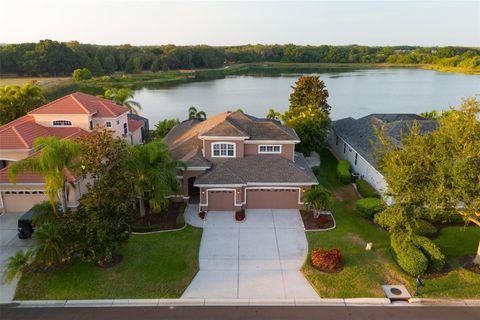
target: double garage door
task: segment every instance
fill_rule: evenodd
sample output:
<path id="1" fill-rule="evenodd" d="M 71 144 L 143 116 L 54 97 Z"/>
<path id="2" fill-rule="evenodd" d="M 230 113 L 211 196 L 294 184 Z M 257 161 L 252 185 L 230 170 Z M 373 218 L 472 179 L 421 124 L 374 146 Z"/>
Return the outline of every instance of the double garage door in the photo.
<path id="1" fill-rule="evenodd" d="M 299 189 L 266 189 L 246 189 L 246 205 L 247 209 L 298 209 Z"/>
<path id="2" fill-rule="evenodd" d="M 8 213 L 22 213 L 28 211 L 31 207 L 40 202 L 48 200 L 47 195 L 43 193 L 31 192 L 27 193 L 11 192 L 7 192 L 2 194 L 3 209 Z"/>

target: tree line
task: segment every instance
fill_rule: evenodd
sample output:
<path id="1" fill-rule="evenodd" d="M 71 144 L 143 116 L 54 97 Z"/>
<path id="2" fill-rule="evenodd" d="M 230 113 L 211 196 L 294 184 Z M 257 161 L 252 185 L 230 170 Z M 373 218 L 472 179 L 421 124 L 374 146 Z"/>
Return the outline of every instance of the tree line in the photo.
<path id="1" fill-rule="evenodd" d="M 151 71 L 208 68 L 216 68 L 235 63 L 273 62 L 294 63 L 381 63 L 404 64 L 434 64 L 449 67 L 458 67 L 472 69 L 480 69 L 480 49 L 463 47 L 428 47 L 406 46 L 373 47 L 356 45 L 342 46 L 301 46 L 292 44 L 282 45 L 250 45 L 217 47 L 204 45 L 186 46 L 165 45 L 155 46 L 133 46 L 128 44 L 112 46 L 79 43 L 78 41 L 64 42 L 49 40 L 42 40 L 37 43 L 28 43 L 0 45 L 0 73 L 24 76 L 50 76 L 69 75 L 77 68 L 87 68 L 94 75 L 104 75 L 119 71 L 129 73 L 136 73 L 147 70 Z"/>

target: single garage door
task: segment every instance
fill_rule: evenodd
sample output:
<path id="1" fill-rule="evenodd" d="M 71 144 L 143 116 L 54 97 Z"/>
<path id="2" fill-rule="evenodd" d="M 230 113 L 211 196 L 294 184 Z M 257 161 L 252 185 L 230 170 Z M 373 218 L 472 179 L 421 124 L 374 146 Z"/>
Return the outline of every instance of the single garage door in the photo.
<path id="1" fill-rule="evenodd" d="M 7 213 L 18 213 L 25 212 L 38 203 L 48 200 L 47 195 L 42 193 L 33 193 L 31 192 L 27 194 L 26 193 L 12 192 L 3 193 L 3 205 Z"/>
<path id="2" fill-rule="evenodd" d="M 234 191 L 222 191 L 208 190 L 208 211 L 234 211 Z"/>
<path id="3" fill-rule="evenodd" d="M 246 206 L 250 209 L 298 209 L 298 201 L 299 189 L 266 189 L 247 189 Z"/>

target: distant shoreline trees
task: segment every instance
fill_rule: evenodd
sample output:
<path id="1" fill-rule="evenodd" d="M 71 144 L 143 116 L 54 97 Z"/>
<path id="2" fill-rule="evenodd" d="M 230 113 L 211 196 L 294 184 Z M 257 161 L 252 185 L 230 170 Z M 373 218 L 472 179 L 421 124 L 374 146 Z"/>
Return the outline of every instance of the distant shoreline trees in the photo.
<path id="1" fill-rule="evenodd" d="M 292 44 L 284 45 L 252 45 L 216 47 L 203 45 L 189 46 L 164 45 L 158 46 L 138 46 L 124 45 L 114 46 L 83 44 L 76 41 L 64 42 L 42 40 L 37 43 L 27 43 L 0 45 L 0 74 L 15 74 L 21 76 L 52 76 L 69 75 L 76 69 L 88 68 L 93 75 L 111 74 L 116 71 L 131 73 L 136 73 L 149 70 L 153 72 L 184 69 L 219 68 L 226 64 L 268 62 L 295 63 L 380 63 L 403 64 L 434 64 L 445 67 L 456 67 L 475 70 L 480 70 L 480 49 L 463 47 L 427 47 L 407 46 L 373 47 L 356 45 L 344 46 L 301 46 Z"/>

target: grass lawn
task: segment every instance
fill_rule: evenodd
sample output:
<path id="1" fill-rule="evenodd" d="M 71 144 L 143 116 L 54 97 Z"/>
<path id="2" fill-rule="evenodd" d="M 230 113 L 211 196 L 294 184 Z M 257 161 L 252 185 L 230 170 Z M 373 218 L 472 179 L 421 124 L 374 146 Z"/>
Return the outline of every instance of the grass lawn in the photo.
<path id="1" fill-rule="evenodd" d="M 120 250 L 124 258 L 120 264 L 110 269 L 102 269 L 89 264 L 78 261 L 71 264 L 63 269 L 48 273 L 34 273 L 23 276 L 18 284 L 15 299 L 25 300 L 32 299 L 91 299 L 114 298 L 178 298 L 188 286 L 198 270 L 198 252 L 202 233 L 202 229 L 194 228 L 190 226 L 180 231 L 147 235 L 133 235 L 127 243 Z"/>
<path id="2" fill-rule="evenodd" d="M 344 270 L 336 274 L 328 274 L 320 272 L 312 268 L 307 261 L 302 270 L 305 276 L 322 297 L 385 297 L 381 288 L 381 284 L 404 284 L 413 295 L 414 289 L 413 278 L 402 271 L 395 262 L 390 253 L 390 243 L 388 233 L 378 228 L 356 214 L 355 205 L 356 194 L 350 186 L 343 186 L 336 181 L 336 160 L 326 149 L 320 153 L 322 163 L 319 175 L 319 182 L 332 190 L 336 199 L 333 211 L 337 224 L 337 228 L 331 231 L 321 232 L 307 232 L 307 238 L 310 250 L 317 248 L 339 248 L 343 254 Z M 464 269 L 459 267 L 458 258 L 466 254 L 474 254 L 480 238 L 480 227 L 445 227 L 435 241 L 442 251 L 447 256 L 447 260 L 454 269 L 448 275 L 425 281 L 426 286 L 420 291 L 423 297 L 480 298 L 480 276 Z M 373 242 L 373 250 L 369 252 L 364 249 L 367 242 Z"/>

